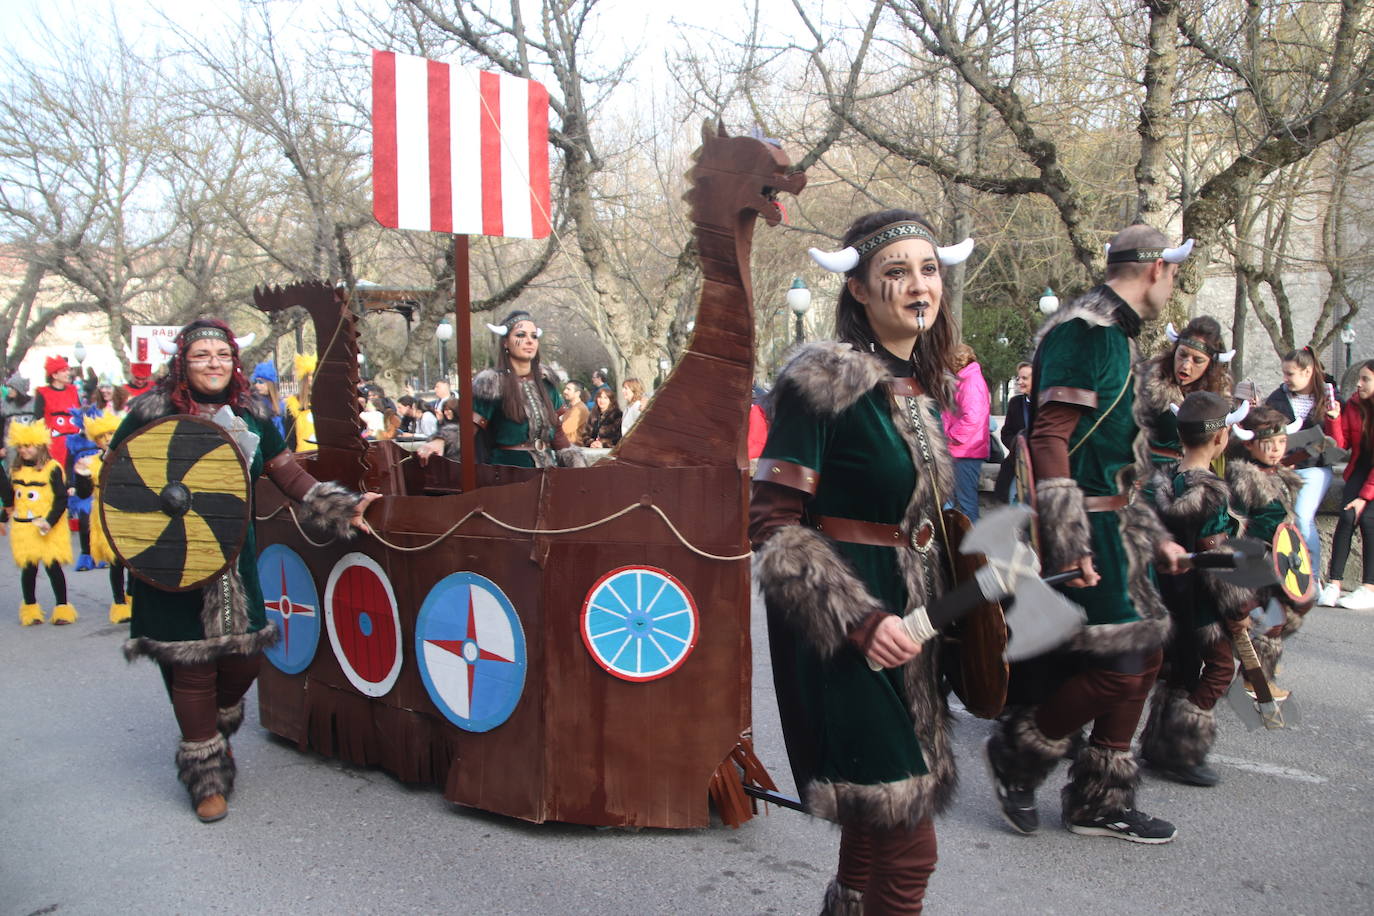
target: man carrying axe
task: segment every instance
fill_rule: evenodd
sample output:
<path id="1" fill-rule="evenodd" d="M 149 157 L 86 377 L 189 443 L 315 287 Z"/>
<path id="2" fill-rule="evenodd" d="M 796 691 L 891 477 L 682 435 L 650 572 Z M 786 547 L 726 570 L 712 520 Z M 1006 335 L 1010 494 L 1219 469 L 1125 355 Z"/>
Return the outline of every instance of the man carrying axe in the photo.
<path id="1" fill-rule="evenodd" d="M 1136 339 L 1143 319 L 1158 317 L 1172 293 L 1179 263 L 1191 252 L 1192 242 L 1171 249 L 1162 233 L 1146 225 L 1130 225 L 1108 245 L 1107 281 L 1052 314 L 1039 332 L 1031 394 L 1030 461 L 1034 474 L 1041 558 L 1047 572 L 1078 569 L 1082 575 L 1066 584 L 1087 614 L 1087 627 L 1058 651 L 1014 669 L 1007 706 L 985 748 L 1002 815 L 1017 832 L 1034 834 L 1039 825 L 1035 794 L 1083 726 L 1092 723 L 1092 735 L 1074 760 L 1062 798 L 1063 821 L 1071 832 L 1152 844 L 1169 843 L 1177 833 L 1173 825 L 1135 809 L 1138 768 L 1130 745 L 1147 696 L 1155 680 L 1170 625 L 1150 570 L 1157 561 L 1162 572 L 1178 572 L 1184 549 L 1171 540 L 1150 508 L 1130 501 L 1132 450 L 1138 431 L 1133 415 L 1133 367 L 1139 359 Z"/>

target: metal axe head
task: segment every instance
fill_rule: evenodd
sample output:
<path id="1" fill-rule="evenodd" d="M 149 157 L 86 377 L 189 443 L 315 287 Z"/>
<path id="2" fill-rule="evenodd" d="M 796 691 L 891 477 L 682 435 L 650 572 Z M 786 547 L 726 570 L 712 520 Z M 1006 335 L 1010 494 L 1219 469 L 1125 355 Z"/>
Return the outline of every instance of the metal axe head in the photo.
<path id="1" fill-rule="evenodd" d="M 987 559 L 987 565 L 977 575 L 989 600 L 1002 601 L 1010 597 L 1015 601 L 1005 615 L 1009 633 L 1005 655 L 1010 662 L 1040 655 L 1065 643 L 1083 626 L 1086 616 L 1081 608 L 1041 580 L 1039 559 L 1025 541 L 1033 513 L 1026 507 L 1018 505 L 1001 508 L 983 515 L 962 540 L 961 551 L 965 553 L 982 553 Z"/>

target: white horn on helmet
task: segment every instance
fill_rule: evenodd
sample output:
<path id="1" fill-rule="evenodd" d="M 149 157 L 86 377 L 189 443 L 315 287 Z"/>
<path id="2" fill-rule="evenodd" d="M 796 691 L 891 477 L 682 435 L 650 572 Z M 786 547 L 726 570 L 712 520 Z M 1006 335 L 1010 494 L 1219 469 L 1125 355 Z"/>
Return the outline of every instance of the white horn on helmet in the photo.
<path id="1" fill-rule="evenodd" d="M 1225 364 L 1230 363 L 1236 354 L 1236 350 L 1234 348 L 1219 354 L 1218 354 L 1217 358 L 1220 363 Z"/>
<path id="2" fill-rule="evenodd" d="M 1299 419 L 1296 419 L 1285 426 L 1285 431 L 1290 435 L 1295 434 L 1301 430 L 1303 421 Z"/>
<path id="3" fill-rule="evenodd" d="M 1243 420 L 1248 414 L 1250 410 L 1250 404 L 1248 400 L 1243 402 L 1235 410 L 1227 414 L 1225 421 L 1229 427 Z"/>
<path id="4" fill-rule="evenodd" d="M 241 337 L 235 337 L 234 340 L 237 347 L 241 350 L 251 347 L 256 339 L 256 333 L 254 332 Z"/>
<path id="5" fill-rule="evenodd" d="M 164 354 L 170 356 L 176 355 L 178 348 L 175 341 L 170 341 L 164 338 L 158 338 L 157 343 L 158 349 Z"/>
<path id="6" fill-rule="evenodd" d="M 1179 264 L 1191 254 L 1196 240 L 1189 238 L 1183 244 L 1175 248 L 1166 248 L 1161 252 L 1161 257 L 1165 262 Z"/>
<path id="7" fill-rule="evenodd" d="M 1170 343 L 1176 343 L 1180 336 L 1172 322 L 1169 322 L 1166 327 L 1166 336 Z"/>
<path id="8" fill-rule="evenodd" d="M 856 248 L 851 246 L 834 252 L 827 252 L 814 247 L 808 249 L 808 253 L 817 264 L 828 271 L 835 273 L 846 273 L 858 265 L 860 257 Z"/>
<path id="9" fill-rule="evenodd" d="M 1256 435 L 1254 431 L 1248 430 L 1238 426 L 1232 429 L 1233 436 L 1242 441 L 1250 441 L 1254 439 Z"/>
<path id="10" fill-rule="evenodd" d="M 1169 407 L 1170 411 L 1175 415 L 1179 414 L 1180 406 L 1182 405 L 1170 403 Z"/>
<path id="11" fill-rule="evenodd" d="M 975 244 L 973 238 L 967 238 L 956 245 L 945 247 L 936 246 L 937 257 L 944 266 L 953 266 L 959 264 L 966 260 L 973 251 Z"/>
<path id="12" fill-rule="evenodd" d="M 486 326 L 490 332 L 498 336 L 503 337 L 507 336 L 509 329 L 504 325 L 494 325 L 487 322 Z"/>

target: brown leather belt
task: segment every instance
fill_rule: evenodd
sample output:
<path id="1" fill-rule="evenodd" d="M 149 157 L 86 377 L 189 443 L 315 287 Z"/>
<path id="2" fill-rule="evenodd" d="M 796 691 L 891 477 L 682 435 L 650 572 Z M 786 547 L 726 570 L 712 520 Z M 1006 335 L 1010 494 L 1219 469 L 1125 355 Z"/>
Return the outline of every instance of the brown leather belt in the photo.
<path id="1" fill-rule="evenodd" d="M 1199 538 L 1197 544 L 1197 550 L 1201 552 L 1209 551 L 1213 550 L 1228 539 L 1228 535 L 1225 531 L 1220 533 Z"/>
<path id="2" fill-rule="evenodd" d="M 810 516 L 811 523 L 816 529 L 834 540 L 870 546 L 893 547 L 909 546 L 923 551 L 928 548 L 934 536 L 934 525 L 927 519 L 908 538 L 898 526 L 830 516 Z"/>
<path id="3" fill-rule="evenodd" d="M 1089 513 L 1115 511 L 1125 507 L 1130 502 L 1127 494 L 1121 493 L 1108 496 L 1085 496 L 1084 501 L 1085 510 Z"/>

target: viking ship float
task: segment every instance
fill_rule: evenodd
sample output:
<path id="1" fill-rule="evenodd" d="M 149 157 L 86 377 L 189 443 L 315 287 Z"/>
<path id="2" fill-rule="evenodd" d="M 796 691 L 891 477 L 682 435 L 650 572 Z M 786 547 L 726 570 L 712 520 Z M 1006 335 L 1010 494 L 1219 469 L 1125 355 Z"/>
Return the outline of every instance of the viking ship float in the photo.
<path id="1" fill-rule="evenodd" d="M 476 485 L 464 488 L 457 463 L 439 459 L 423 466 L 392 441 L 367 442 L 360 436 L 356 318 L 341 291 L 319 282 L 256 290 L 255 303 L 264 313 L 304 307 L 313 321 L 320 352 L 312 397 L 319 451 L 296 457 L 313 475 L 384 494 L 367 515 L 376 535 L 328 544 L 307 536 L 274 485 L 257 490 L 259 565 L 269 616 L 283 632 L 258 682 L 261 724 L 299 747 L 359 765 L 380 767 L 405 782 L 438 784 L 453 803 L 533 821 L 682 828 L 708 826 L 712 798 L 724 822 L 737 826 L 755 811 L 743 787 L 776 788 L 752 751 L 747 426 L 754 358 L 754 321 L 749 267 L 754 221 L 780 222 L 779 192 L 799 193 L 806 181 L 779 148 L 708 128 L 690 173 L 688 195 L 704 283 L 693 336 L 684 355 L 635 426 L 608 457 L 589 468 L 475 467 Z"/>

